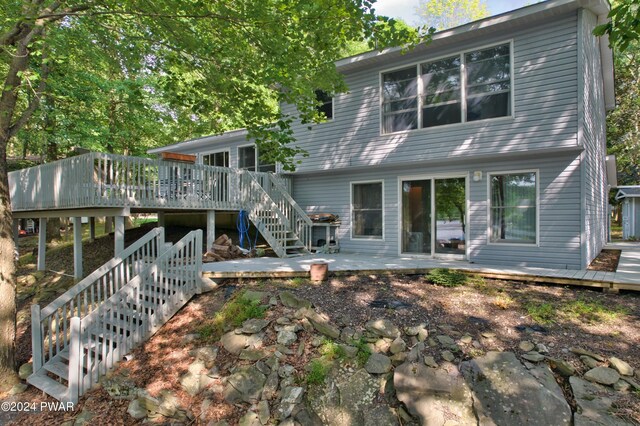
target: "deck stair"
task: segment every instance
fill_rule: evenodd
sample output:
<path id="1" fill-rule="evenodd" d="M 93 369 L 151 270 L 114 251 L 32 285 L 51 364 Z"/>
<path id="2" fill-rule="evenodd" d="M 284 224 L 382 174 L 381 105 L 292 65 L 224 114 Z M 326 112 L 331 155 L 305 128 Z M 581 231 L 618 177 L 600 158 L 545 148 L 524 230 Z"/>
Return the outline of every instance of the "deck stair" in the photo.
<path id="1" fill-rule="evenodd" d="M 308 216 L 294 200 L 279 180 L 273 174 L 255 174 L 246 172 L 241 175 L 240 181 L 241 189 L 250 219 L 279 257 L 295 257 L 310 253 L 312 223 Z"/>
<path id="2" fill-rule="evenodd" d="M 196 294 L 202 291 L 201 263 L 202 259 L 202 230 L 192 231 L 177 243 L 172 245 L 164 244 L 164 229 L 156 228 L 129 247 L 117 257 L 108 262 L 42 310 L 38 305 L 32 305 L 32 337 L 34 373 L 26 379 L 29 383 L 61 401 L 74 403 L 119 361 L 136 346 L 152 335 Z"/>

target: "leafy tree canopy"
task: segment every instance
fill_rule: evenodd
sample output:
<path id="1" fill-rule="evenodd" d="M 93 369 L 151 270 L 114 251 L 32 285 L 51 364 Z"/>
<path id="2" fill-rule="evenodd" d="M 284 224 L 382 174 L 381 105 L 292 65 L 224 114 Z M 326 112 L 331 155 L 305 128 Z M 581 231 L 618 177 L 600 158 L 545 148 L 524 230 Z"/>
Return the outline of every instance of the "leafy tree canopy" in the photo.
<path id="1" fill-rule="evenodd" d="M 611 47 L 617 47 L 621 51 L 626 50 L 632 42 L 636 42 L 640 40 L 640 4 L 635 0 L 621 0 L 614 1 L 610 12 L 608 16 L 610 20 L 608 23 L 600 25 L 594 30 L 594 34 L 600 36 L 608 34 Z"/>
<path id="2" fill-rule="evenodd" d="M 92 149 L 139 154 L 148 148 L 206 134 L 217 133 L 246 126 L 268 154 L 269 160 L 282 162 L 288 168 L 294 167 L 293 156 L 299 151 L 288 143 L 292 140 L 290 125 L 295 118 L 307 122 L 317 119 L 315 89 L 335 93 L 347 90 L 334 65 L 351 43 L 365 41 L 370 48 L 416 43 L 424 39 L 417 29 L 397 25 L 394 19 L 376 16 L 371 0 L 325 0 L 303 1 L 273 0 L 226 0 L 213 2 L 197 0 L 162 0 L 92 1 L 10 0 L 0 13 L 0 76 L 10 74 L 20 43 L 26 43 L 30 61 L 19 72 L 17 82 L 5 88 L 16 92 L 17 100 L 13 110 L 0 103 L 1 112 L 12 117 L 6 131 L 33 149 L 44 144 L 56 144 L 58 150 L 67 150 L 69 145 L 81 145 Z M 280 102 L 294 104 L 299 112 L 297 117 L 281 116 L 278 106 Z M 43 28 L 28 39 L 34 29 Z"/>
<path id="3" fill-rule="evenodd" d="M 482 0 L 420 0 L 416 12 L 424 26 L 432 27 L 439 31 L 465 24 L 469 22 L 488 17 L 489 13 L 486 1 Z"/>

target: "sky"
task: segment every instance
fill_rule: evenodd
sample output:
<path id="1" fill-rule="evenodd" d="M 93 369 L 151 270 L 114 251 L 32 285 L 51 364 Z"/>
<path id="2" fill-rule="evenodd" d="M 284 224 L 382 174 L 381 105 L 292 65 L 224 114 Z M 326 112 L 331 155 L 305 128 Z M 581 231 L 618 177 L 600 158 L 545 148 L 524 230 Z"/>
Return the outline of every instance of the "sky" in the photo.
<path id="1" fill-rule="evenodd" d="M 417 7 L 419 0 L 377 0 L 374 7 L 378 14 L 402 19 L 409 24 L 416 24 L 415 8 Z M 490 15 L 495 15 L 525 6 L 537 2 L 534 0 L 486 0 L 489 9 Z"/>

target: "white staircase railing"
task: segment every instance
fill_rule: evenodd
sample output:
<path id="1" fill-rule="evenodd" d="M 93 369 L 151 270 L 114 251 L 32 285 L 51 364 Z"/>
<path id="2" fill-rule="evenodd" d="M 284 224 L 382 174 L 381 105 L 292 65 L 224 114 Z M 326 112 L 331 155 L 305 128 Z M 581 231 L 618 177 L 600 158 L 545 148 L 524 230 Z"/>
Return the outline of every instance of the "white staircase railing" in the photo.
<path id="1" fill-rule="evenodd" d="M 308 253 L 311 243 L 311 220 L 290 195 L 279 179 L 271 174 L 261 174 L 257 175 L 252 172 L 244 171 L 239 171 L 240 194 L 250 218 L 274 251 L 280 257 L 284 257 Z"/>
<path id="2" fill-rule="evenodd" d="M 111 368 L 139 343 L 147 339 L 194 295 L 202 290 L 201 266 L 202 258 L 202 230 L 191 232 L 177 243 L 168 248 L 162 244 L 157 245 L 152 264 L 145 261 L 137 262 L 137 273 L 129 278 L 127 282 L 92 306 L 88 313 L 78 310 L 73 311 L 78 315 L 60 317 L 65 319 L 64 333 L 56 335 L 66 346 L 56 346 L 56 351 L 37 355 L 34 348 L 34 372 L 27 381 L 61 401 L 77 402 L 79 397 L 90 388 Z M 43 364 L 36 370 L 36 358 L 42 359 Z M 38 318 L 31 318 L 35 325 Z M 50 311 L 48 306 L 42 313 Z M 57 323 L 53 329 L 61 328 Z M 164 235 L 161 228 L 158 235 Z M 163 242 L 163 238 L 158 238 L 158 242 Z M 41 320 L 39 329 L 43 330 Z M 47 322 L 51 330 L 51 322 Z"/>
<path id="3" fill-rule="evenodd" d="M 164 229 L 156 228 L 125 249 L 120 256 L 112 259 L 99 268 L 41 310 L 39 305 L 31 305 L 33 366 L 34 371 L 38 371 L 46 363 L 68 347 L 70 336 L 70 319 L 75 316 L 84 317 L 103 303 L 130 280 L 142 271 L 147 263 L 153 262 L 164 248 Z"/>

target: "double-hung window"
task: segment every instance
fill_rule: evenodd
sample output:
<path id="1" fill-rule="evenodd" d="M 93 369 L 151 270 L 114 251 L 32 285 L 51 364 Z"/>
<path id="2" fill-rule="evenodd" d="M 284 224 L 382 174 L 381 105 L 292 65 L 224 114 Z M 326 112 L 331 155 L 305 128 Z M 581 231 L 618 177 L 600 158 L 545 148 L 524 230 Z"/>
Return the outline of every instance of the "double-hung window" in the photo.
<path id="1" fill-rule="evenodd" d="M 384 133 L 390 133 L 400 131 L 415 129 L 418 127 L 418 101 L 417 68 L 414 66 L 412 67 L 383 74 L 383 85 L 382 89 L 383 93 L 383 127 Z"/>
<path id="2" fill-rule="evenodd" d="M 258 148 L 254 145 L 249 146 L 243 146 L 238 148 L 238 168 L 245 169 L 250 171 L 269 172 L 276 172 L 276 167 L 274 163 L 264 163 L 260 161 L 260 157 L 258 154 Z"/>
<path id="3" fill-rule="evenodd" d="M 317 103 L 318 101 L 317 111 L 328 121 L 333 119 L 333 97 L 326 92 L 320 90 L 316 90 L 315 92 Z"/>
<path id="4" fill-rule="evenodd" d="M 383 239 L 383 183 L 379 181 L 376 182 L 352 183 L 352 238 L 362 238 Z"/>
<path id="5" fill-rule="evenodd" d="M 490 198 L 490 243 L 510 243 L 535 244 L 537 240 L 537 217 L 538 201 L 537 176 L 536 172 L 514 172 L 516 173 L 494 174 L 489 174 Z"/>
<path id="6" fill-rule="evenodd" d="M 511 115 L 512 90 L 511 77 L 511 44 L 507 43 L 496 46 L 470 51 L 388 72 L 382 74 L 382 133 L 389 133 L 507 116 Z"/>
<path id="7" fill-rule="evenodd" d="M 203 164 L 206 165 L 221 167 L 229 167 L 229 151 L 222 151 L 214 153 L 203 155 Z"/>

